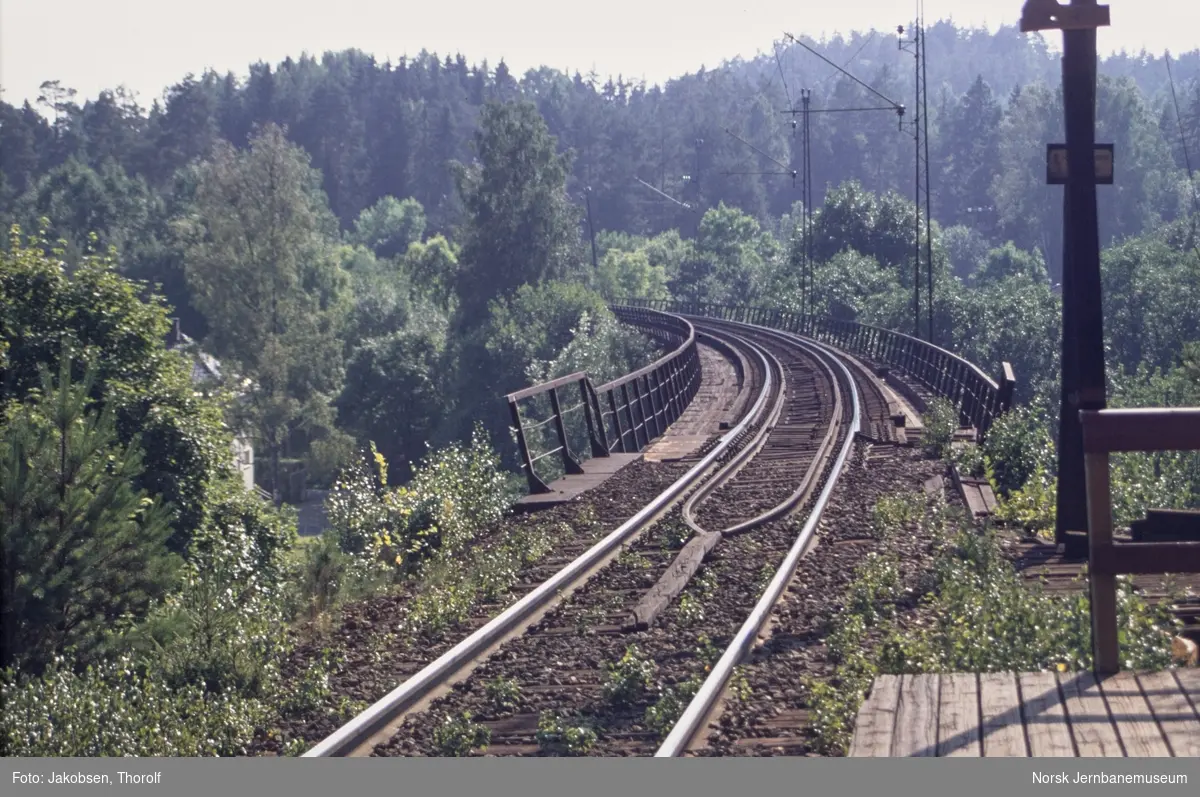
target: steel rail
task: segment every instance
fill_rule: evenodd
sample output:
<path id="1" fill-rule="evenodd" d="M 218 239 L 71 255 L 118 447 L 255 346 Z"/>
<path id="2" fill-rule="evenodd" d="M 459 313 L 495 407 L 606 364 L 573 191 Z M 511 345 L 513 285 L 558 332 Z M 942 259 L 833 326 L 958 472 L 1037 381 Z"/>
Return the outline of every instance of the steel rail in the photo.
<path id="1" fill-rule="evenodd" d="M 773 389 L 774 382 L 768 361 L 761 357 L 765 375 L 757 401 L 739 422 L 724 434 L 705 457 L 636 514 L 561 570 L 362 712 L 303 754 L 302 757 L 332 757 L 349 755 L 360 748 L 474 659 L 478 658 L 535 612 L 551 603 L 565 590 L 586 583 L 587 578 L 579 579 L 631 537 L 644 529 L 655 516 L 699 480 L 760 413 Z"/>
<path id="2" fill-rule="evenodd" d="M 828 346 L 811 342 L 791 334 L 767 330 L 777 336 L 789 339 L 829 362 L 835 363 L 844 377 L 851 397 L 852 409 L 848 431 L 832 470 L 796 540 L 752 611 L 656 753 L 654 757 L 678 757 L 685 752 L 725 688 L 735 668 L 749 650 L 782 595 L 809 543 L 852 449 L 856 435 L 860 430 L 860 402 L 856 383 L 848 368 Z"/>
<path id="3" fill-rule="evenodd" d="M 716 532 L 725 537 L 746 532 L 787 515 L 811 492 L 813 480 L 820 472 L 820 466 L 826 461 L 828 453 L 835 443 L 840 424 L 836 417 L 841 410 L 842 400 L 837 378 L 826 362 L 818 356 L 817 361 L 824 370 L 834 389 L 834 419 L 830 424 L 813 460 L 796 489 L 785 500 L 756 516 Z M 777 420 L 787 402 L 786 387 L 782 363 L 776 358 L 768 353 L 780 372 L 781 385 L 776 406 L 770 420 L 761 427 L 756 440 L 739 453 L 737 467 L 729 467 L 703 485 L 683 506 L 682 515 L 686 524 L 696 532 L 702 534 L 707 532 L 694 520 L 693 511 L 718 488 L 732 479 L 752 457 L 766 445 Z M 765 330 L 765 334 L 776 336 L 773 330 Z"/>
<path id="4" fill-rule="evenodd" d="M 778 373 L 779 385 L 775 400 L 766 419 L 760 424 L 752 439 L 746 443 L 736 455 L 691 495 L 681 508 L 681 515 L 684 521 L 695 533 L 703 535 L 707 533 L 694 519 L 694 511 L 697 506 L 705 501 L 711 494 L 734 478 L 762 448 L 766 443 L 786 404 L 786 393 L 787 385 L 782 365 L 775 356 L 747 340 L 737 337 L 740 344 L 768 362 L 772 371 Z"/>

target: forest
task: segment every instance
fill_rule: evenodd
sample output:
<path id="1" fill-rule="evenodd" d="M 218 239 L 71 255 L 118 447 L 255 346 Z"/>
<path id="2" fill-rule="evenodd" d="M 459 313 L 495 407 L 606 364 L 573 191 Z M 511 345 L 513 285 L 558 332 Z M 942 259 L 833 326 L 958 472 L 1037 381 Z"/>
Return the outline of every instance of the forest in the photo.
<path id="1" fill-rule="evenodd" d="M 814 229 L 805 241 L 799 188 L 789 172 L 800 156 L 791 111 L 800 88 L 812 88 L 814 107 L 832 110 L 878 105 L 868 90 L 795 44 L 770 55 L 720 64 L 654 87 L 544 67 L 516 77 L 506 67 L 424 52 L 391 64 L 354 50 L 250 65 L 247 75 L 189 74 L 146 107 L 119 87 L 88 99 L 49 79 L 36 103 L 0 104 L 0 217 L 9 233 L 0 253 L 0 465 L 3 481 L 4 698 L 15 708 L 0 740 L 0 754 L 241 754 L 272 728 L 274 713 L 321 705 L 329 661 L 315 659 L 296 677 L 289 625 L 398 580 L 427 578 L 433 564 L 471 555 L 470 539 L 504 513 L 517 488 L 504 393 L 578 369 L 605 381 L 652 359 L 653 346 L 611 317 L 608 298 L 677 298 L 798 309 L 800 263 L 809 245 L 815 260 L 811 312 L 912 331 L 913 137 L 890 111 L 820 113 L 813 116 Z M 1053 434 L 1058 402 L 1062 188 L 1045 184 L 1045 144 L 1063 139 L 1059 60 L 1040 36 L 966 29 L 942 22 L 928 28 L 935 340 L 992 373 L 1012 362 L 1020 405 L 989 445 L 1005 518 L 1035 531 L 1053 528 Z M 1101 60 L 1096 140 L 1115 144 L 1116 181 L 1099 189 L 1107 362 L 1112 406 L 1200 405 L 1200 185 L 1191 172 L 1200 154 L 1200 50 L 1171 58 L 1123 54 Z M 1151 506 L 1195 506 L 1200 498 L 1200 457 L 1167 454 L 1119 459 L 1115 511 L 1126 521 Z M 899 104 L 912 103 L 912 62 L 892 34 L 857 33 L 807 44 Z M 460 619 L 491 567 L 507 574 L 508 562 L 472 563 L 470 584 L 439 577 L 412 612 L 412 634 L 435 632 Z M 301 543 L 282 487 L 298 475 L 310 487 L 329 488 L 329 533 Z M 238 487 L 229 451 L 235 433 L 253 440 L 258 485 L 277 498 L 269 503 Z M 219 362 L 220 379 L 199 386 L 190 379 L 199 352 Z M 136 730 L 148 721 L 186 729 L 164 742 Z M 166 347 L 175 322 L 193 343 L 182 358 Z M 506 550 L 519 558 L 543 543 L 523 539 Z M 37 717 L 48 700 L 67 725 Z"/>

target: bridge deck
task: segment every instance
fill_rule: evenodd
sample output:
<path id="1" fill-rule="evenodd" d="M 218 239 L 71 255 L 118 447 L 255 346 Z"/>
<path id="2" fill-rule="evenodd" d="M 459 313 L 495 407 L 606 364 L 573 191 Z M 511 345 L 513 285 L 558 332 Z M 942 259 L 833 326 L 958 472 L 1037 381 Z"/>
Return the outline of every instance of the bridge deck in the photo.
<path id="1" fill-rule="evenodd" d="M 702 379 L 698 392 L 690 404 L 665 434 L 650 443 L 645 449 L 644 456 L 647 461 L 673 461 L 685 458 L 697 451 L 710 439 L 721 432 L 721 422 L 734 422 L 733 409 L 740 391 L 737 374 L 733 364 L 722 354 L 710 346 L 699 344 Z"/>
<path id="2" fill-rule="evenodd" d="M 599 486 L 624 466 L 636 461 L 642 457 L 642 453 L 614 453 L 607 457 L 596 457 L 585 460 L 581 464 L 584 473 L 580 475 L 567 475 L 549 484 L 552 493 L 529 494 L 517 502 L 518 511 L 546 508 L 573 500 L 585 492 Z"/>
<path id="3" fill-rule="evenodd" d="M 1200 668 L 1157 672 L 1124 672 L 1097 680 L 1091 673 L 962 673 L 878 676 L 859 713 L 849 756 L 858 757 L 1200 757 Z"/>
<path id="4" fill-rule="evenodd" d="M 608 457 L 591 458 L 581 462 L 585 474 L 565 476 L 550 484 L 551 493 L 529 495 L 517 502 L 518 512 L 544 508 L 573 500 L 585 492 L 599 486 L 627 464 L 643 458 L 649 462 L 668 462 L 686 458 L 700 448 L 712 437 L 720 433 L 720 422 L 730 420 L 731 408 L 737 400 L 740 390 L 734 366 L 725 356 L 708 345 L 699 344 L 702 379 L 697 394 L 676 421 L 661 436 L 650 441 L 642 453 L 613 453 Z"/>

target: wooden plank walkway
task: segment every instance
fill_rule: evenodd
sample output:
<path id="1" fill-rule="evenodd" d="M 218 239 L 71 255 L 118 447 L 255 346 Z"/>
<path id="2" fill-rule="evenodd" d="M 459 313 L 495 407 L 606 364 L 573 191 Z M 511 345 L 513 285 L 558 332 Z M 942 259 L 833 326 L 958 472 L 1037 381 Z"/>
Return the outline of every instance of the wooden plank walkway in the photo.
<path id="1" fill-rule="evenodd" d="M 667 430 L 665 434 L 650 443 L 644 450 L 644 459 L 649 462 L 664 462 L 677 461 L 688 457 L 700 448 L 713 436 L 721 433 L 721 423 L 734 421 L 734 408 L 742 388 L 735 367 L 725 356 L 708 345 L 700 344 L 698 348 L 701 364 L 702 380 L 696 396 L 676 421 Z"/>
<path id="2" fill-rule="evenodd" d="M 1195 757 L 1200 755 L 1200 669 L 1190 668 L 1158 672 L 1123 672 L 1098 680 L 1090 673 L 963 673 L 878 676 L 859 712 L 850 757 Z"/>

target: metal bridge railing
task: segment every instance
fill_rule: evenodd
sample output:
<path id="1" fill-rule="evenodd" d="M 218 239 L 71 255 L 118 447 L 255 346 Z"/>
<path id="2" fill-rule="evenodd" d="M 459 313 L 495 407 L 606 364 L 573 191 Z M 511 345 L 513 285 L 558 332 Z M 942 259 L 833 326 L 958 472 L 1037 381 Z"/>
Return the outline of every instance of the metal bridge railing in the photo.
<path id="1" fill-rule="evenodd" d="M 621 321 L 640 328 L 672 348 L 667 355 L 638 370 L 595 388 L 586 372 L 577 372 L 506 395 L 521 461 L 532 494 L 552 492 L 546 481 L 537 469 L 537 463 L 557 454 L 563 473 L 583 474 L 582 459 L 576 453 L 588 449 L 592 457 L 607 457 L 613 452 L 636 453 L 664 432 L 683 412 L 699 389 L 700 369 L 695 331 L 689 321 L 645 307 L 613 307 L 613 312 Z M 578 392 L 578 403 L 563 407 L 564 396 Z"/>
<path id="2" fill-rule="evenodd" d="M 959 411 L 961 423 L 974 427 L 982 439 L 996 418 L 1011 407 L 1015 382 L 1011 364 L 1002 363 L 1003 374 L 998 383 L 973 364 L 954 353 L 906 334 L 857 322 L 815 318 L 777 309 L 756 307 L 668 300 L 620 299 L 620 305 L 755 324 L 780 329 L 807 336 L 878 363 L 898 369 L 936 394 L 949 400 Z"/>

